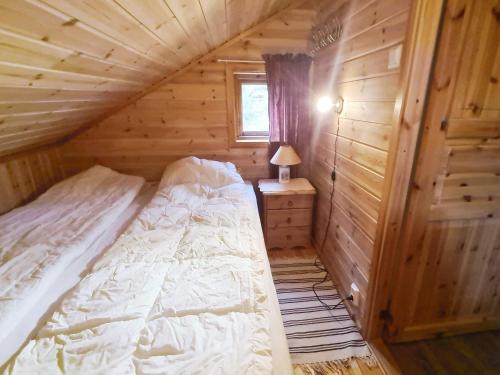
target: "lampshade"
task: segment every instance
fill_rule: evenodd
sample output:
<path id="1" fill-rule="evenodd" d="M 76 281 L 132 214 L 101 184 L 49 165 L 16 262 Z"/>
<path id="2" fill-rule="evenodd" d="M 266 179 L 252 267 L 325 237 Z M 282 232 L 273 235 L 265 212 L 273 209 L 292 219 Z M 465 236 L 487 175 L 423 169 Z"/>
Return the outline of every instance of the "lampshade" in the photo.
<path id="1" fill-rule="evenodd" d="M 270 161 L 272 164 L 285 166 L 286 165 L 295 165 L 301 163 L 301 160 L 297 154 L 294 150 L 290 145 L 281 145 Z"/>

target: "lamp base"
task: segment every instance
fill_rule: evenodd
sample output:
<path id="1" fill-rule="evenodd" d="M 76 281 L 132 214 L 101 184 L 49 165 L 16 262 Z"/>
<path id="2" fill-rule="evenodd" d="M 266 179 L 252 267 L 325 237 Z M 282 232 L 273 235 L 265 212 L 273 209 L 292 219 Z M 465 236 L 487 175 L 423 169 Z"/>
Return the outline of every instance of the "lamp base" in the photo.
<path id="1" fill-rule="evenodd" d="M 290 167 L 288 166 L 279 166 L 279 183 L 284 184 L 289 183 L 290 179 Z"/>

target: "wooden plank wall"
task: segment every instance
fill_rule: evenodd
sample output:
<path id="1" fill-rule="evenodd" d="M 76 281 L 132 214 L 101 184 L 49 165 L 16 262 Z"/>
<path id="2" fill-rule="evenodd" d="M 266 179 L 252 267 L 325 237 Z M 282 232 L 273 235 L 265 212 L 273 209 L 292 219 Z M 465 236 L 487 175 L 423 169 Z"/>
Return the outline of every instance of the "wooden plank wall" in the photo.
<path id="1" fill-rule="evenodd" d="M 424 125 L 405 224 L 399 246 L 402 252 L 398 269 L 399 275 L 394 284 L 397 288 L 392 299 L 392 313 L 394 320 L 390 327 L 390 338 L 394 340 L 409 340 L 484 329 L 500 328 L 500 86 L 498 82 L 500 75 L 500 5 L 498 1 L 449 0 L 447 6 L 427 114 Z"/>
<path id="2" fill-rule="evenodd" d="M 331 175 L 334 163 L 334 151 L 337 146 L 337 168 L 332 221 L 322 254 L 323 260 L 336 279 L 342 295 L 349 295 L 351 282 L 355 282 L 360 289 L 361 299 L 359 308 L 348 306 L 360 327 L 365 327 L 367 317 L 367 303 L 374 243 L 376 235 L 382 197 L 382 190 L 397 95 L 400 83 L 400 67 L 389 68 L 389 54 L 404 46 L 410 1 L 392 0 L 361 0 L 356 1 L 324 2 L 323 12 L 334 11 L 342 21 L 344 29 L 341 41 L 317 54 L 314 61 L 314 93 L 316 97 L 327 94 L 334 99 L 341 94 L 345 101 L 343 111 L 338 118 L 334 111 L 316 115 L 312 145 L 311 180 L 318 191 L 315 216 L 314 239 L 319 249 L 323 243 L 329 214 L 329 203 L 332 186 Z M 339 124 L 339 136 L 336 141 L 337 120 Z"/>
<path id="3" fill-rule="evenodd" d="M 45 148 L 19 154 L 8 158 L 0 159 L 0 214 L 4 213 L 20 205 L 28 202 L 32 200 L 65 177 L 59 146 L 54 146 Z"/>
<path id="4" fill-rule="evenodd" d="M 303 52 L 307 50 L 307 43 L 314 11 L 306 9 L 294 9 L 264 25 L 233 45 L 220 50 L 213 56 L 202 61 L 194 67 L 132 104 L 68 142 L 63 148 L 63 155 L 68 174 L 72 174 L 97 163 L 107 166 L 119 171 L 143 176 L 149 180 L 158 180 L 167 164 L 188 155 L 234 162 L 240 170 L 244 178 L 253 180 L 269 176 L 267 144 L 260 147 L 230 147 L 226 96 L 226 63 L 217 63 L 217 58 L 229 58 L 259 60 L 264 52 L 274 53 Z"/>
<path id="5" fill-rule="evenodd" d="M 77 1 L 51 0 L 2 0 L 0 6 L 0 156 L 45 144 L 53 143 L 118 107 L 135 95 L 241 32 L 291 4 L 293 0 L 242 0 L 220 1 L 152 0 L 99 0 Z"/>

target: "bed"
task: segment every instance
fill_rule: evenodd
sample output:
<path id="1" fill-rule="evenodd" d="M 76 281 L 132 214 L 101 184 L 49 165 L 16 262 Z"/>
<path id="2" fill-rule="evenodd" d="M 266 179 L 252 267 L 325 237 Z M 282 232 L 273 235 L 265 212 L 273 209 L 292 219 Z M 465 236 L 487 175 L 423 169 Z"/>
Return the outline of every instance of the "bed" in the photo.
<path id="1" fill-rule="evenodd" d="M 18 354 L 12 358 L 5 370 L 8 374 L 37 373 L 66 374 L 70 373 L 145 374 L 290 374 L 292 370 L 275 290 L 273 285 L 253 189 L 243 181 L 232 164 L 189 158 L 174 163 L 166 169 L 156 194 L 124 233 L 93 267 L 91 271 L 62 302 L 34 339 L 28 342 Z"/>
<path id="2" fill-rule="evenodd" d="M 52 304 L 77 282 L 86 268 L 116 237 L 118 232 L 138 209 L 137 204 L 132 204 L 137 198 L 145 180 L 139 177 L 123 175 L 104 167 L 95 166 L 54 186 L 34 201 L 0 217 L 0 364 L 4 363 L 22 344 L 33 330 Z"/>

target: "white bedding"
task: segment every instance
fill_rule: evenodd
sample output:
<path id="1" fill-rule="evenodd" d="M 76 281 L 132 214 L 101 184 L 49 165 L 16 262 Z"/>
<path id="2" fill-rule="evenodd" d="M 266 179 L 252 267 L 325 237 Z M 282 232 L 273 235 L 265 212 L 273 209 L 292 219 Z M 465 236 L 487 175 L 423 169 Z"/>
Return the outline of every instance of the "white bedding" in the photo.
<path id="1" fill-rule="evenodd" d="M 125 210 L 137 195 L 144 183 L 144 178 L 123 175 L 101 166 L 96 166 L 54 186 L 32 203 L 14 210 L 0 217 L 0 342 L 4 341 L 15 330 L 19 323 L 35 309 L 41 297 L 48 293 L 50 288 L 58 278 L 71 265 L 73 261 L 84 254 L 92 244 Z"/>
<path id="2" fill-rule="evenodd" d="M 10 327 L 9 333 L 0 343 L 0 368 L 16 351 L 22 347 L 23 343 L 38 331 L 47 318 L 51 316 L 53 311 L 57 306 L 58 300 L 81 280 L 101 254 L 107 250 L 126 229 L 142 209 L 151 199 L 158 187 L 149 183 L 144 185 L 140 192 L 137 196 L 127 208 L 81 255 L 72 261 L 47 289 L 45 294 L 39 296 L 28 312 L 23 316 L 18 318 L 14 324 Z"/>
<path id="3" fill-rule="evenodd" d="M 248 190 L 232 164 L 186 158 L 170 166 L 165 173 L 158 192 L 129 228 L 71 293 L 39 332 L 8 365 L 7 373 L 96 374 L 285 374 L 292 373 L 281 322 L 276 320 L 276 299 L 269 284 L 269 268 L 254 199 L 249 199 Z M 275 346 L 280 356 L 274 357 Z M 280 326 L 271 328 L 271 321 Z"/>

